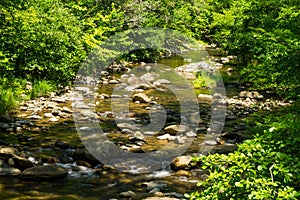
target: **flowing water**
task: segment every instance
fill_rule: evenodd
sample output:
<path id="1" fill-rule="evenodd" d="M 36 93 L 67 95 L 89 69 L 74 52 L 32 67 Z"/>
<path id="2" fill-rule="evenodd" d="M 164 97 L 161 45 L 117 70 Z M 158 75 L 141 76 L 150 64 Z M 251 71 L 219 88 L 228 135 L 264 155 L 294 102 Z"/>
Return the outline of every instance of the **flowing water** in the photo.
<path id="1" fill-rule="evenodd" d="M 137 194 L 136 199 L 141 199 L 151 195 L 146 189 L 143 183 L 153 181 L 165 183 L 169 186 L 164 193 L 170 193 L 174 192 L 182 194 L 192 192 L 196 187 L 196 182 L 202 179 L 201 172 L 196 169 L 191 171 L 192 176 L 188 177 L 175 175 L 169 167 L 149 173 L 132 173 L 124 172 L 108 168 L 104 170 L 96 167 L 92 168 L 82 166 L 78 166 L 74 163 L 66 163 L 61 165 L 69 170 L 69 174 L 67 178 L 60 180 L 43 182 L 24 180 L 19 178 L 5 177 L 0 177 L 0 199 L 106 199 L 119 198 L 120 192 L 131 190 Z M 37 157 L 46 159 L 50 157 L 57 157 L 72 154 L 77 148 L 84 147 L 78 135 L 73 121 L 64 121 L 54 124 L 49 124 L 44 121 L 40 121 L 38 125 L 47 127 L 50 130 L 43 132 L 40 130 L 25 131 L 22 136 L 24 140 L 17 134 L 9 134 L 3 137 L 11 144 L 16 144 L 15 147 L 21 147 L 26 152 L 32 154 Z M 205 51 L 192 51 L 183 53 L 181 56 L 174 56 L 170 58 L 162 59 L 157 63 L 175 68 L 187 63 L 184 59 L 191 58 L 193 62 L 199 62 L 208 56 Z M 164 105 L 171 113 L 170 117 L 174 120 L 178 120 L 180 113 L 176 99 L 172 93 L 150 90 L 145 93 L 151 96 L 159 96 L 157 102 Z M 210 118 L 210 105 L 200 105 L 200 113 L 204 113 L 202 118 L 203 122 L 203 126 L 198 133 L 198 136 L 184 154 L 194 154 L 199 152 L 199 146 L 204 141 L 205 134 Z M 123 145 L 128 142 L 128 137 L 117 128 L 114 120 L 101 122 L 101 126 L 111 140 Z M 132 104 L 131 107 L 135 118 L 140 120 L 139 122 L 141 126 L 147 124 L 149 111 L 144 108 L 148 105 L 142 104 Z M 143 151 L 154 151 L 167 144 L 167 140 L 159 140 L 154 136 L 149 136 L 145 138 L 146 143 L 142 147 Z M 110 99 L 99 101 L 97 108 L 98 113 L 106 113 L 111 110 Z M 108 84 L 100 86 L 98 92 L 109 94 L 113 92 L 113 86 Z M 66 150 L 62 150 L 54 147 L 54 143 L 58 140 L 66 143 L 71 147 Z M 215 147 L 215 151 L 230 150 L 234 150 L 236 146 L 232 145 L 225 146 L 223 145 Z M 227 96 L 236 95 L 237 89 L 229 85 L 227 88 Z M 209 93 L 209 90 L 196 90 L 196 94 L 203 93 Z M 225 72 L 221 71 L 223 77 L 228 78 Z"/>

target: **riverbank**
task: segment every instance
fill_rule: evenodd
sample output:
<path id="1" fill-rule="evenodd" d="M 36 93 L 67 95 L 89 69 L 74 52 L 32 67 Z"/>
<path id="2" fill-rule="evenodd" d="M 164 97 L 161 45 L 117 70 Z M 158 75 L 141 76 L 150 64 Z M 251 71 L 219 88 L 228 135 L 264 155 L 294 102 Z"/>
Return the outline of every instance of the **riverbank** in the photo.
<path id="1" fill-rule="evenodd" d="M 168 96 L 163 92 L 157 95 L 157 90 L 163 89 L 170 83 L 161 79 L 149 79 L 149 72 L 140 75 L 148 78 L 134 85 L 134 89 L 137 96 L 130 106 L 135 110 L 127 115 L 132 119 L 142 124 L 137 127 L 132 127 L 130 123 L 115 124 L 113 119 L 115 114 L 111 111 L 110 102 L 117 98 L 124 98 L 111 92 L 113 88 L 123 84 L 130 85 L 125 77 L 112 76 L 111 72 L 104 73 L 98 85 L 92 85 L 92 87 L 79 87 L 58 96 L 44 97 L 23 103 L 13 118 L 7 117 L 2 117 L 1 130 L 7 133 L 1 137 L 1 147 L 3 158 L 1 176 L 13 176 L 22 182 L 27 181 L 41 180 L 48 181 L 52 179 L 63 178 L 67 176 L 67 180 L 73 182 L 75 177 L 79 178 L 81 183 L 83 177 L 89 177 L 95 186 L 99 186 L 101 180 L 106 180 L 106 184 L 116 184 L 117 188 L 116 194 L 110 196 L 108 188 L 95 192 L 112 197 L 120 197 L 137 198 L 149 196 L 167 196 L 177 198 L 183 198 L 183 194 L 192 191 L 196 182 L 205 179 L 206 175 L 203 171 L 191 164 L 191 155 L 210 152 L 227 154 L 237 149 L 236 144 L 241 142 L 251 135 L 251 127 L 244 121 L 246 116 L 259 110 L 265 110 L 269 111 L 279 106 L 287 106 L 291 103 L 267 99 L 255 91 L 240 91 L 236 96 L 226 97 L 219 94 L 199 94 L 197 100 L 200 106 L 201 120 L 196 132 L 184 131 L 184 136 L 178 136 L 175 124 L 179 121 L 180 113 L 172 103 L 169 107 L 165 104 L 168 113 L 166 126 L 161 132 L 145 135 L 140 133 L 139 129 L 141 125 L 149 120 L 147 116 L 151 105 L 160 104 L 167 102 L 172 102 L 173 96 Z M 78 109 L 79 104 L 83 110 L 79 114 L 80 121 L 99 120 L 107 134 L 118 147 L 128 152 L 142 153 L 146 151 L 157 151 L 161 146 L 184 143 L 188 138 L 192 138 L 194 142 L 183 157 L 175 158 L 170 166 L 156 171 L 151 174 L 142 175 L 140 179 L 136 180 L 138 171 L 124 172 L 119 172 L 112 166 L 104 165 L 88 153 L 81 142 L 73 122 L 74 111 L 72 105 Z M 221 134 L 207 137 L 210 128 L 211 106 L 216 101 L 220 104 L 228 107 L 225 114 L 225 125 Z M 78 90 L 86 98 L 94 96 L 95 103 L 78 104 L 74 98 Z M 97 104 L 96 112 L 90 110 Z M 150 68 L 145 64 L 142 68 Z M 149 184 L 155 185 L 148 188 Z M 91 127 L 83 127 L 87 130 Z M 109 178 L 112 174 L 117 175 Z"/>

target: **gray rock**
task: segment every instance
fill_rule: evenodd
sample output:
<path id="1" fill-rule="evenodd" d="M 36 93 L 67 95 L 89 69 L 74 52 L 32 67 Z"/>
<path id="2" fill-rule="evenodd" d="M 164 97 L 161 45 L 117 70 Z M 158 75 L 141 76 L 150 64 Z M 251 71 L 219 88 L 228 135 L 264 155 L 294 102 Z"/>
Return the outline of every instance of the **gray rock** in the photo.
<path id="1" fill-rule="evenodd" d="M 134 131 L 138 131 L 140 128 L 131 124 L 127 123 L 118 123 L 117 126 L 121 129 L 123 130 L 128 129 Z"/>
<path id="2" fill-rule="evenodd" d="M 168 187 L 166 183 L 152 181 L 150 182 L 145 182 L 141 185 L 146 186 L 147 190 L 150 191 L 154 189 L 157 189 L 159 191 L 163 191 L 167 189 Z"/>
<path id="3" fill-rule="evenodd" d="M 165 128 L 164 129 L 165 132 L 170 134 L 171 135 L 176 135 L 178 133 L 184 132 L 188 131 L 188 127 L 184 125 L 171 125 L 169 126 L 168 126 Z"/>
<path id="4" fill-rule="evenodd" d="M 129 190 L 130 191 L 122 192 L 120 193 L 120 197 L 130 198 L 134 198 L 136 195 L 133 191 Z"/>
<path id="5" fill-rule="evenodd" d="M 18 176 L 22 173 L 21 172 L 19 169 L 15 168 L 8 167 L 10 168 L 4 168 L 0 167 L 0 176 Z"/>
<path id="6" fill-rule="evenodd" d="M 80 114 L 85 117 L 88 117 L 94 119 L 100 118 L 99 117 L 96 113 L 89 110 L 83 110 L 79 112 L 81 113 Z"/>
<path id="7" fill-rule="evenodd" d="M 186 143 L 185 138 L 178 136 L 177 136 L 175 140 L 174 139 L 175 143 L 179 144 L 183 144 Z"/>
<path id="8" fill-rule="evenodd" d="M 214 146 L 220 144 L 215 140 L 206 140 L 204 143 L 205 145 Z"/>
<path id="9" fill-rule="evenodd" d="M 66 101 L 67 100 L 61 97 L 55 97 L 51 99 L 53 100 L 52 101 L 59 103 L 65 103 Z"/>
<path id="10" fill-rule="evenodd" d="M 191 131 L 190 131 L 186 133 L 186 136 L 189 137 L 197 137 L 197 134 L 195 132 Z"/>
<path id="11" fill-rule="evenodd" d="M 133 95 L 132 99 L 135 103 L 137 101 L 141 103 L 149 103 L 151 100 L 147 95 L 142 93 L 138 93 L 138 94 Z"/>
<path id="12" fill-rule="evenodd" d="M 37 166 L 30 168 L 27 169 L 22 172 L 22 178 L 36 180 L 41 180 L 57 179 L 66 177 L 68 175 L 68 171 L 64 168 L 56 165 L 47 165 L 43 166 Z"/>

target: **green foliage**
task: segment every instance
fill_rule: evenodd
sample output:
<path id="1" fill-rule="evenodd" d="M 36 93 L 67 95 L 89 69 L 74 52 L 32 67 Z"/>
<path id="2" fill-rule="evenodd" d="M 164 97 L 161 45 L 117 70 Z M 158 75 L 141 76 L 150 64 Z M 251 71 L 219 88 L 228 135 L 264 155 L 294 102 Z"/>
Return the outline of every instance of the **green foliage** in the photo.
<path id="1" fill-rule="evenodd" d="M 193 80 L 193 84 L 194 88 L 210 88 L 215 87 L 217 82 L 216 78 L 213 74 L 203 71 L 202 71 L 197 74 L 197 79 Z"/>
<path id="2" fill-rule="evenodd" d="M 31 97 L 35 97 L 33 98 L 40 97 L 45 97 L 49 96 L 51 92 L 54 92 L 56 88 L 55 85 L 51 84 L 49 81 L 41 80 L 43 81 L 39 81 L 35 83 L 34 82 L 31 92 Z"/>
<path id="3" fill-rule="evenodd" d="M 290 108 L 286 108 L 278 112 L 267 115 L 261 122 L 257 122 L 256 130 L 258 133 L 252 140 L 248 140 L 241 144 L 236 152 L 225 155 L 216 154 L 207 156 L 196 157 L 195 160 L 203 163 L 202 168 L 209 170 L 210 174 L 207 180 L 197 185 L 203 187 L 203 191 L 196 191 L 190 195 L 190 199 L 283 199 L 299 199 L 300 195 L 299 189 L 300 181 L 300 155 L 298 150 L 300 144 L 299 129 L 300 131 L 299 104 Z"/>
<path id="4" fill-rule="evenodd" d="M 300 73 L 299 74 L 300 55 L 300 47 L 299 43 L 300 37 L 300 4 L 293 0 L 279 1 L 272 0 L 262 1 L 256 0 L 244 1 L 217 1 L 213 3 L 208 1 L 208 8 L 211 12 L 212 17 L 209 22 L 209 33 L 211 41 L 216 43 L 231 53 L 237 55 L 243 64 L 240 68 L 243 80 L 252 83 L 253 88 L 265 90 L 270 89 L 286 97 L 294 97 L 297 95 L 292 91 L 299 87 Z"/>
<path id="5" fill-rule="evenodd" d="M 5 56 L 5 62 L 0 62 L 0 69 L 6 69 L 5 73 L 13 74 L 16 78 L 37 79 L 45 79 L 64 84 L 74 76 L 80 63 L 85 56 L 83 45 L 83 40 L 81 36 L 81 25 L 74 15 L 57 0 L 53 1 L 48 0 L 46 1 L 30 1 L 26 4 L 22 5 L 17 2 L 12 2 L 10 6 L 4 2 L 0 4 L 3 14 L 4 22 L 0 34 L 1 51 Z"/>

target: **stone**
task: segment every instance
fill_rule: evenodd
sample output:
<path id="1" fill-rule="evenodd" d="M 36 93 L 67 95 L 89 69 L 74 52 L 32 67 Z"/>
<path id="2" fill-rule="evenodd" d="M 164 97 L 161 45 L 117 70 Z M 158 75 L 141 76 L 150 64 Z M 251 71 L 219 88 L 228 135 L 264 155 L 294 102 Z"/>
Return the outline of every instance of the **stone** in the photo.
<path id="1" fill-rule="evenodd" d="M 13 123 L 14 121 L 10 116 L 4 115 L 0 115 L 0 122 L 5 123 Z"/>
<path id="2" fill-rule="evenodd" d="M 169 196 L 178 198 L 183 199 L 181 198 L 185 199 L 185 196 L 182 194 L 175 192 L 168 192 L 170 193 L 165 193 L 166 196 Z"/>
<path id="3" fill-rule="evenodd" d="M 4 148 L 0 148 L 0 155 L 1 159 L 4 159 L 5 160 L 10 158 L 14 156 L 15 155 L 19 154 L 19 153 L 15 148 L 7 147 L 2 147 Z"/>
<path id="4" fill-rule="evenodd" d="M 99 116 L 95 113 L 89 110 L 82 110 L 80 113 L 81 115 L 87 117 L 95 119 L 99 118 Z"/>
<path id="5" fill-rule="evenodd" d="M 134 198 L 136 195 L 133 191 L 129 190 L 130 191 L 122 192 L 120 193 L 120 197 L 130 198 Z"/>
<path id="6" fill-rule="evenodd" d="M 177 136 L 174 141 L 174 142 L 178 144 L 182 144 L 186 143 L 185 138 L 178 136 Z"/>
<path id="7" fill-rule="evenodd" d="M 133 142 L 134 141 L 145 141 L 145 137 L 144 136 L 140 131 L 136 131 L 133 135 L 133 137 L 131 137 L 130 136 L 129 141 Z"/>
<path id="8" fill-rule="evenodd" d="M 171 135 L 176 135 L 178 133 L 184 132 L 188 131 L 188 127 L 184 125 L 172 125 L 168 126 L 165 128 L 164 129 L 165 132 Z"/>
<path id="9" fill-rule="evenodd" d="M 62 141 L 59 141 L 59 140 L 55 142 L 55 147 L 62 149 L 67 149 L 71 146 L 70 145 Z"/>
<path id="10" fill-rule="evenodd" d="M 246 98 L 244 99 L 249 98 L 251 98 L 249 99 L 253 98 L 252 92 L 245 91 L 241 91 L 239 94 L 240 99 L 241 98 Z"/>
<path id="11" fill-rule="evenodd" d="M 92 156 L 85 148 L 84 148 L 76 150 L 72 155 L 72 158 L 76 161 L 85 161 L 91 164 L 92 165 L 96 165 L 100 163 L 97 159 Z"/>
<path id="12" fill-rule="evenodd" d="M 64 98 L 60 97 L 55 97 L 51 99 L 53 101 L 59 103 L 65 103 L 66 101 Z M 76 89 L 77 89 L 77 88 L 76 87 Z"/>
<path id="13" fill-rule="evenodd" d="M 192 175 L 191 172 L 190 172 L 186 170 L 180 170 L 176 172 L 175 175 L 177 176 L 181 176 L 190 177 Z"/>
<path id="14" fill-rule="evenodd" d="M 167 140 L 172 141 L 176 139 L 177 137 L 176 136 L 172 136 L 169 134 L 163 134 L 165 135 L 158 136 L 157 139 L 162 140 Z"/>
<path id="15" fill-rule="evenodd" d="M 166 197 L 148 197 L 146 198 L 142 199 L 144 200 L 180 200 L 178 198 Z"/>
<path id="16" fill-rule="evenodd" d="M 48 120 L 51 122 L 58 122 L 60 120 L 58 118 L 54 117 L 53 117 Z"/>
<path id="17" fill-rule="evenodd" d="M 51 113 L 44 113 L 44 117 L 47 118 L 51 118 L 55 116 Z"/>
<path id="18" fill-rule="evenodd" d="M 199 101 L 209 102 L 212 101 L 213 97 L 212 95 L 204 94 L 199 94 L 198 97 Z"/>
<path id="19" fill-rule="evenodd" d="M 186 133 L 186 136 L 189 137 L 197 137 L 197 134 L 195 132 L 191 131 L 190 131 Z"/>
<path id="20" fill-rule="evenodd" d="M 27 119 L 39 120 L 43 118 L 42 117 L 38 115 L 30 115 L 32 116 L 28 116 Z"/>
<path id="21" fill-rule="evenodd" d="M 118 84 L 120 82 L 117 80 L 109 80 L 108 83 L 111 84 Z"/>
<path id="22" fill-rule="evenodd" d="M 153 181 L 149 182 L 145 182 L 141 185 L 146 186 L 147 190 L 150 191 L 154 189 L 158 189 L 158 191 L 163 191 L 167 189 L 168 187 L 166 183 L 159 182 Z"/>
<path id="23" fill-rule="evenodd" d="M 18 176 L 22 173 L 21 172 L 19 169 L 10 167 L 6 168 L 4 168 L 0 167 L 0 176 Z"/>
<path id="24" fill-rule="evenodd" d="M 253 94 L 253 98 L 257 100 L 263 100 L 264 96 L 263 98 L 263 95 L 262 95 L 256 91 L 253 91 L 252 94 Z"/>
<path id="25" fill-rule="evenodd" d="M 25 158 L 15 155 L 12 158 L 14 164 L 14 168 L 15 167 L 22 170 L 35 166 L 34 165 L 32 162 Z"/>
<path id="26" fill-rule="evenodd" d="M 133 94 L 132 101 L 137 102 L 135 101 L 139 101 L 141 103 L 148 103 L 152 100 L 145 94 L 143 93 L 139 93 L 134 95 Z"/>
<path id="27" fill-rule="evenodd" d="M 188 169 L 191 162 L 192 158 L 191 156 L 181 156 L 174 158 L 171 163 L 170 166 L 172 170 L 177 171 L 181 170 L 182 169 Z"/>
<path id="28" fill-rule="evenodd" d="M 62 108 L 62 111 L 68 113 L 72 113 L 72 110 L 69 108 L 65 106 Z"/>
<path id="29" fill-rule="evenodd" d="M 51 165 L 37 166 L 29 168 L 23 171 L 21 177 L 25 179 L 40 180 L 46 180 L 63 178 L 67 177 L 68 173 L 68 171 L 64 168 L 53 164 Z"/>
<path id="30" fill-rule="evenodd" d="M 220 144 L 215 140 L 206 140 L 204 143 L 205 145 L 214 146 Z"/>
<path id="31" fill-rule="evenodd" d="M 138 131 L 140 128 L 128 123 L 118 123 L 117 126 L 121 129 L 123 130 L 128 129 L 134 131 Z"/>

